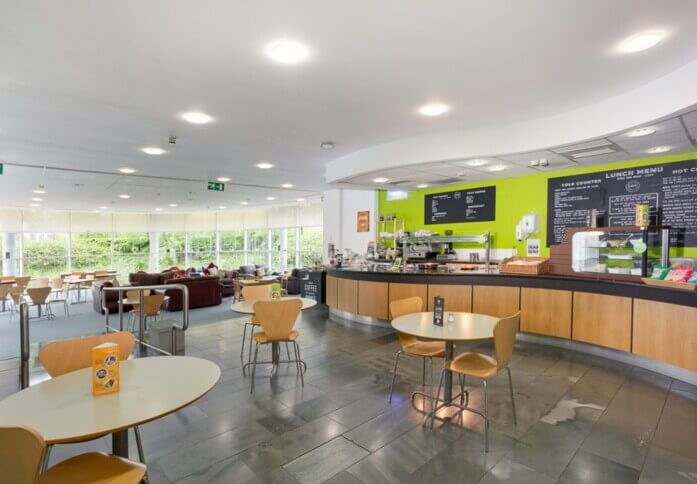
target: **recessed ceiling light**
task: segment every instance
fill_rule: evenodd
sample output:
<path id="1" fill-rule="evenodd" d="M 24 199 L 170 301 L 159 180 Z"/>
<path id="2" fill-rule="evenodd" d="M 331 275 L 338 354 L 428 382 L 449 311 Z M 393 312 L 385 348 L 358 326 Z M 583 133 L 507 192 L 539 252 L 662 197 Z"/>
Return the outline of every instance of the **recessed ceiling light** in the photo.
<path id="1" fill-rule="evenodd" d="M 296 201 L 299 202 L 304 202 L 305 200 L 305 198 L 296 198 Z"/>
<path id="2" fill-rule="evenodd" d="M 646 128 L 641 128 L 633 130 L 627 133 L 628 136 L 633 137 L 640 137 L 650 135 L 655 133 L 657 131 L 653 128 L 649 127 L 644 127 Z"/>
<path id="3" fill-rule="evenodd" d="M 47 192 L 45 190 L 41 189 L 40 189 L 33 190 L 33 193 L 36 194 L 46 194 Z"/>
<path id="4" fill-rule="evenodd" d="M 489 167 L 489 171 L 494 172 L 502 171 L 506 169 L 506 167 L 507 166 L 498 164 L 499 165 L 491 165 L 493 166 Z"/>
<path id="5" fill-rule="evenodd" d="M 478 167 L 486 165 L 489 161 L 485 159 L 474 159 L 467 162 L 467 165 L 473 167 Z"/>
<path id="6" fill-rule="evenodd" d="M 220 182 L 228 182 L 232 179 L 228 177 L 217 177 L 216 180 Z"/>
<path id="7" fill-rule="evenodd" d="M 273 42 L 267 46 L 266 53 L 271 59 L 277 62 L 287 64 L 293 64 L 301 62 L 305 60 L 309 57 L 309 51 L 307 47 L 301 43 L 290 39 L 284 39 Z"/>
<path id="8" fill-rule="evenodd" d="M 416 188 L 422 189 L 430 187 L 429 186 L 429 184 L 423 183 L 421 184 L 416 185 Z"/>
<path id="9" fill-rule="evenodd" d="M 173 208 L 178 206 L 177 205 L 176 203 L 171 203 L 169 204 L 168 205 L 168 206 Z"/>
<path id="10" fill-rule="evenodd" d="M 124 199 L 129 199 L 131 198 L 130 195 L 126 194 L 121 194 L 120 193 L 119 198 Z"/>
<path id="11" fill-rule="evenodd" d="M 422 115 L 431 117 L 434 116 L 438 116 L 450 110 L 450 108 L 448 105 L 440 103 L 430 103 L 420 107 L 418 111 Z"/>
<path id="12" fill-rule="evenodd" d="M 158 207 L 154 209 L 156 210 L 154 211 L 158 211 L 158 212 L 163 210 L 162 208 Z"/>
<path id="13" fill-rule="evenodd" d="M 266 200 L 271 201 L 275 200 L 275 197 L 271 196 L 267 196 L 266 199 Z"/>
<path id="14" fill-rule="evenodd" d="M 39 207 L 42 205 L 38 203 L 33 203 L 29 205 L 31 205 L 31 207 Z"/>
<path id="15" fill-rule="evenodd" d="M 656 146 L 658 147 L 654 147 L 647 150 L 647 153 L 654 154 L 658 154 L 667 152 L 672 150 L 672 147 L 668 146 Z"/>
<path id="16" fill-rule="evenodd" d="M 646 50 L 656 45 L 666 37 L 666 32 L 659 30 L 650 30 L 635 34 L 625 39 L 619 43 L 618 48 L 619 51 L 625 53 L 634 53 Z"/>
<path id="17" fill-rule="evenodd" d="M 284 183 L 283 185 L 282 183 L 282 188 L 293 188 L 294 185 L 289 183 Z"/>
<path id="18" fill-rule="evenodd" d="M 187 112 L 182 114 L 181 117 L 186 121 L 195 124 L 205 124 L 211 121 L 212 117 L 205 113 L 192 111 L 193 112 Z"/>
<path id="19" fill-rule="evenodd" d="M 245 201 L 241 201 L 240 204 L 241 205 L 248 205 L 249 202 Z"/>
<path id="20" fill-rule="evenodd" d="M 31 200 L 31 201 L 35 202 L 39 202 L 43 201 L 43 198 L 36 197 L 32 197 Z"/>
<path id="21" fill-rule="evenodd" d="M 371 180 L 375 183 L 385 183 L 389 181 L 389 178 L 383 177 L 376 177 L 378 178 L 374 178 Z"/>
<path id="22" fill-rule="evenodd" d="M 141 149 L 141 151 L 149 155 L 160 155 L 165 153 L 166 151 L 165 150 L 155 146 L 149 146 Z"/>
<path id="23" fill-rule="evenodd" d="M 271 163 L 267 162 L 260 162 L 255 165 L 257 168 L 264 169 L 269 169 L 274 167 L 275 166 Z"/>
<path id="24" fill-rule="evenodd" d="M 222 206 L 222 205 L 218 207 L 218 209 L 222 209 L 220 210 L 225 209 L 227 208 L 226 206 Z"/>
<path id="25" fill-rule="evenodd" d="M 320 146 L 322 150 L 323 149 L 326 150 L 330 150 L 334 148 L 334 143 L 332 142 L 322 142 Z"/>
<path id="26" fill-rule="evenodd" d="M 109 207 L 105 206 L 99 206 L 98 208 L 102 210 L 105 210 Z"/>
<path id="27" fill-rule="evenodd" d="M 124 167 L 123 168 L 119 168 L 118 171 L 124 174 L 132 174 L 136 172 L 136 170 L 132 168 Z"/>

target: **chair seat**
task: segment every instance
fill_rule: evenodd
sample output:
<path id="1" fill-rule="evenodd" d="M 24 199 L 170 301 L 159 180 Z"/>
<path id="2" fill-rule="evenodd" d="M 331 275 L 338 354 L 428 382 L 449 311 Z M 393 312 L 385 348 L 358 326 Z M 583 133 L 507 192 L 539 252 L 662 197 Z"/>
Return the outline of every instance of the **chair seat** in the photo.
<path id="1" fill-rule="evenodd" d="M 492 377 L 498 373 L 497 361 L 490 356 L 479 353 L 474 353 L 468 352 L 460 355 L 444 366 L 448 370 L 468 376 L 484 379 Z"/>
<path id="2" fill-rule="evenodd" d="M 119 457 L 99 452 L 93 452 L 76 456 L 60 463 L 50 468 L 43 474 L 39 476 L 37 484 L 74 484 L 75 482 L 95 484 L 138 484 L 143 478 L 147 468 L 142 464 L 129 461 Z"/>
<path id="3" fill-rule="evenodd" d="M 263 332 L 258 332 L 254 334 L 254 338 L 257 343 L 262 344 L 273 342 L 268 339 L 266 334 L 262 331 Z M 289 335 L 288 340 L 280 340 L 283 341 L 295 341 L 299 335 L 298 331 L 292 330 Z"/>
<path id="4" fill-rule="evenodd" d="M 444 357 L 445 351 L 444 342 L 440 341 L 418 341 L 408 345 L 403 348 L 404 352 L 414 355 L 428 357 Z"/>

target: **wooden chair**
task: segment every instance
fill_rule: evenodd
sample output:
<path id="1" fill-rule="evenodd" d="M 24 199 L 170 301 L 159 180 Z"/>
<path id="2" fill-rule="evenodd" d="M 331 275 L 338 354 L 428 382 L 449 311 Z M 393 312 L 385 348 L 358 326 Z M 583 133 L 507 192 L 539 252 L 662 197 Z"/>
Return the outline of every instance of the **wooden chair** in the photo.
<path id="1" fill-rule="evenodd" d="M 131 332 L 123 331 L 99 335 L 95 335 L 78 338 L 53 341 L 42 346 L 39 352 L 39 361 L 51 377 L 59 376 L 71 372 L 90 367 L 92 363 L 91 358 L 91 349 L 106 342 L 118 344 L 120 353 L 119 357 L 121 361 L 128 360 L 135 342 L 135 337 Z M 134 430 L 140 462 L 146 464 L 139 428 L 135 425 Z"/>
<path id="2" fill-rule="evenodd" d="M 14 313 L 18 313 L 20 304 L 25 301 L 24 294 L 25 288 L 20 286 L 12 286 L 9 290 L 9 297 L 12 304 L 11 309 L 10 317 L 10 321 L 12 321 Z"/>
<path id="3" fill-rule="evenodd" d="M 30 306 L 34 306 L 37 307 L 37 317 L 41 317 L 41 310 L 43 306 L 46 310 L 45 313 L 48 319 L 52 319 L 54 317 L 51 312 L 50 306 L 47 302 L 49 296 L 51 292 L 51 288 L 48 286 L 43 287 L 33 288 L 28 288 L 26 292 L 31 302 Z"/>
<path id="4" fill-rule="evenodd" d="M 462 377 L 461 383 L 460 404 L 452 404 L 462 410 L 472 411 L 482 416 L 485 422 L 485 452 L 488 452 L 488 432 L 490 424 L 488 414 L 488 388 L 487 381 L 496 376 L 503 370 L 507 371 L 514 425 L 517 424 L 516 412 L 511 373 L 508 365 L 513 354 L 516 336 L 519 326 L 520 312 L 511 317 L 499 319 L 494 329 L 494 337 L 495 357 L 479 353 L 471 352 L 462 353 L 452 360 L 445 364 L 441 372 L 438 389 L 436 396 L 440 396 L 440 390 L 443 383 L 445 371 L 448 370 Z M 469 395 L 464 391 L 465 380 L 468 375 L 482 380 L 484 389 L 483 411 L 479 411 L 468 406 L 468 399 L 463 404 L 464 398 Z M 433 420 L 436 415 L 432 415 Z"/>
<path id="5" fill-rule="evenodd" d="M 254 316 L 261 326 L 263 330 L 254 334 L 255 348 L 252 365 L 250 394 L 253 392 L 259 345 L 286 343 L 293 344 L 295 359 L 287 361 L 295 364 L 301 379 L 301 384 L 304 388 L 303 363 L 300 357 L 300 350 L 296 340 L 299 334 L 293 327 L 302 309 L 302 302 L 298 299 L 288 299 L 277 301 L 255 301 L 254 306 Z"/>
<path id="6" fill-rule="evenodd" d="M 3 482 L 22 484 L 60 484 L 80 482 L 86 484 L 138 484 L 145 478 L 146 466 L 119 457 L 99 452 L 93 452 L 82 454 L 61 462 L 44 472 L 40 473 L 47 451 L 47 446 L 42 436 L 29 427 L 0 427 L 0 472 Z"/>
<path id="7" fill-rule="evenodd" d="M 11 287 L 9 284 L 0 284 L 0 302 L 2 306 L 2 311 L 6 311 L 6 305 L 8 297 Z"/>
<path id="8" fill-rule="evenodd" d="M 49 285 L 49 279 L 46 277 L 39 277 L 31 281 L 30 286 L 33 287 L 37 288 L 48 287 Z"/>
<path id="9" fill-rule="evenodd" d="M 70 285 L 63 282 L 63 279 L 59 277 L 60 278 L 53 278 L 50 283 L 51 291 L 51 296 L 47 303 L 50 306 L 55 303 L 59 303 L 63 304 L 64 308 L 64 314 L 69 317 L 69 307 L 68 302 L 70 291 Z M 51 308 L 52 315 L 53 313 Z"/>
<path id="10" fill-rule="evenodd" d="M 250 301 L 267 300 L 271 299 L 271 285 L 251 285 L 242 287 L 242 295 L 241 300 Z M 250 320 L 246 321 L 244 325 L 242 342 L 240 355 L 242 363 L 244 361 L 243 356 L 247 330 L 248 326 L 251 326 L 250 338 L 248 352 L 248 361 L 251 361 L 253 340 L 255 327 L 259 327 L 259 323 L 253 315 Z M 238 280 L 235 284 L 239 284 Z"/>
<path id="11" fill-rule="evenodd" d="M 17 287 L 21 287 L 25 290 L 31 280 L 31 276 L 22 276 L 20 277 L 15 277 L 15 284 Z"/>
<path id="12" fill-rule="evenodd" d="M 144 295 L 143 300 L 143 315 L 146 325 L 148 318 L 154 318 L 160 316 L 161 311 L 161 307 L 164 301 L 165 295 L 161 293 L 150 295 Z M 133 323 L 139 315 L 139 304 L 138 309 L 134 308 L 131 312 L 133 313 Z"/>
<path id="13" fill-rule="evenodd" d="M 438 341 L 423 341 L 413 336 L 397 332 L 401 349 L 396 352 L 388 402 L 391 403 L 400 355 L 404 355 L 422 358 L 422 386 L 426 385 L 426 359 L 429 360 L 431 380 L 433 384 L 432 368 L 433 364 L 432 362 L 433 358 L 444 358 L 445 354 L 445 343 Z M 395 318 L 402 315 L 422 312 L 423 300 L 418 296 L 390 302 L 390 309 L 391 317 Z"/>

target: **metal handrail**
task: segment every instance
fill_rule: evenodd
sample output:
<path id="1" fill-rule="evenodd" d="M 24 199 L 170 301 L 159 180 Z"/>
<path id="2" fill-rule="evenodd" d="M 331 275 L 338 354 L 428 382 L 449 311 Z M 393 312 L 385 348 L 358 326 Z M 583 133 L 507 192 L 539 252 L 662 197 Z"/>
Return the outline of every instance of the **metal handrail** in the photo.
<path id="1" fill-rule="evenodd" d="M 29 373 L 30 351 L 29 318 L 29 305 L 25 302 L 21 302 L 19 305 L 20 340 L 20 357 L 19 380 L 19 389 L 22 390 L 29 387 Z"/>
<path id="2" fill-rule="evenodd" d="M 177 330 L 186 331 L 189 325 L 189 291 L 187 286 L 183 284 L 168 284 L 167 285 L 135 286 L 101 287 L 101 299 L 102 309 L 105 315 L 105 328 L 107 333 L 110 331 L 123 331 L 123 293 L 129 291 L 139 291 L 139 328 L 137 340 L 142 351 L 147 347 L 152 349 L 160 353 L 170 356 L 176 354 Z M 173 324 L 171 331 L 171 352 L 150 344 L 144 341 L 145 328 L 144 305 L 144 291 L 150 291 L 155 289 L 172 290 L 181 290 L 183 306 L 182 309 L 182 321 L 181 325 Z M 119 306 L 119 329 L 115 328 L 109 325 L 109 317 L 110 313 L 106 305 L 106 297 L 104 293 L 108 291 L 113 292 L 118 292 Z"/>

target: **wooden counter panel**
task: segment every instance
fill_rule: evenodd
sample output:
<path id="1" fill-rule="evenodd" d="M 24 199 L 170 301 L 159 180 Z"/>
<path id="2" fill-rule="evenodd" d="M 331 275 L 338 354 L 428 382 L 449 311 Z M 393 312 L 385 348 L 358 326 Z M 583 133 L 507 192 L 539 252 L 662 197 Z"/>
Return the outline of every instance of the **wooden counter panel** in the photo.
<path id="1" fill-rule="evenodd" d="M 473 301 L 472 305 L 474 313 L 484 314 L 502 318 L 511 316 L 518 312 L 520 307 L 520 287 L 492 286 L 473 286 Z"/>
<path id="2" fill-rule="evenodd" d="M 358 312 L 358 281 L 343 279 L 339 279 L 337 288 L 338 296 L 338 304 L 337 306 L 339 310 L 355 314 Z"/>
<path id="3" fill-rule="evenodd" d="M 445 300 L 445 311 L 462 312 L 472 312 L 472 285 L 466 285 L 459 286 L 455 285 L 451 285 L 429 284 L 428 286 L 427 311 L 433 311 L 433 299 L 437 296 L 442 296 Z"/>
<path id="4" fill-rule="evenodd" d="M 571 338 L 572 307 L 572 291 L 526 288 L 521 288 L 521 318 L 520 327 L 521 331 L 569 339 Z"/>
<path id="5" fill-rule="evenodd" d="M 358 281 L 358 314 L 375 318 L 384 319 L 388 319 L 388 297 L 389 287 L 388 283 L 380 282 Z"/>
<path id="6" fill-rule="evenodd" d="M 390 302 L 415 296 L 420 296 L 423 302 L 422 311 L 426 311 L 427 305 L 426 303 L 427 299 L 427 290 L 428 286 L 424 284 L 394 283 L 389 283 L 389 302 Z"/>
<path id="7" fill-rule="evenodd" d="M 576 340 L 612 348 L 627 352 L 631 351 L 632 315 L 632 298 L 613 296 L 581 292 L 574 292 L 573 309 L 572 338 Z"/>
<path id="8" fill-rule="evenodd" d="M 662 303 L 639 299 L 634 299 L 633 336 L 632 352 L 636 354 L 683 368 L 697 373 L 697 309 L 673 304 Z"/>
<path id="9" fill-rule="evenodd" d="M 326 289 L 326 304 L 330 307 L 334 308 L 338 308 L 338 279 L 329 275 L 326 279 L 327 288 Z"/>

